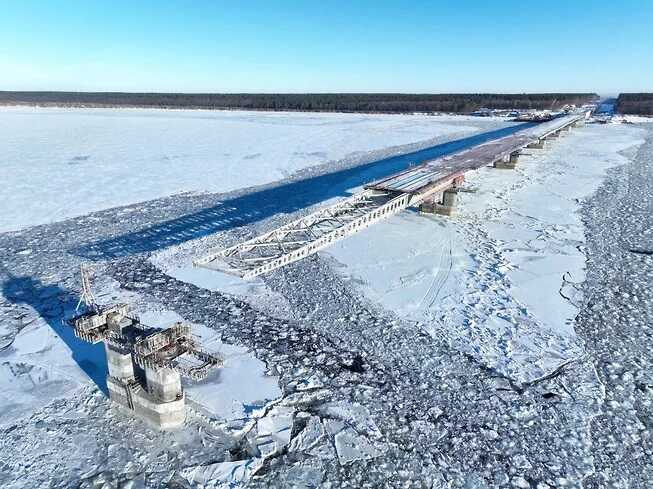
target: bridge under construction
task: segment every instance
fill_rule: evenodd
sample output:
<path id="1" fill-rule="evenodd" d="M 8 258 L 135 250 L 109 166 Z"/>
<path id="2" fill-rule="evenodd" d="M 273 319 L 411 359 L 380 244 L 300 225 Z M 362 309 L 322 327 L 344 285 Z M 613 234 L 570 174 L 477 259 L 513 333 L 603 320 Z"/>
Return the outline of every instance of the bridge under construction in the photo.
<path id="1" fill-rule="evenodd" d="M 587 114 L 583 112 L 561 116 L 502 138 L 481 144 L 445 157 L 426 162 L 367 185 L 361 192 L 259 236 L 225 249 L 215 250 L 193 262 L 197 266 L 229 273 L 248 279 L 264 274 L 309 256 L 337 241 L 362 230 L 374 223 L 398 213 L 409 207 L 418 207 L 423 212 L 451 215 L 455 212 L 457 193 L 467 172 L 491 165 L 498 169 L 514 169 L 524 148 L 543 148 L 546 140 L 555 138 L 572 127 L 583 123 Z"/>

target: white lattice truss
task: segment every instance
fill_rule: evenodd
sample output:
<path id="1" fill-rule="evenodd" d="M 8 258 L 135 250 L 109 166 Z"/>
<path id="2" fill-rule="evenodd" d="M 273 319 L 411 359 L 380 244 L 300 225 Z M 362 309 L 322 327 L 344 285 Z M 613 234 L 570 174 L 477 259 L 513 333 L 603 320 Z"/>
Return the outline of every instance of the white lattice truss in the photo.
<path id="1" fill-rule="evenodd" d="M 194 265 L 237 275 L 249 279 L 299 260 L 324 248 L 336 241 L 358 232 L 376 222 L 400 212 L 410 206 L 418 204 L 425 196 L 415 194 L 382 192 L 366 190 L 357 195 L 315 212 L 260 236 L 232 247 L 214 252 L 200 259 L 194 260 Z"/>
<path id="2" fill-rule="evenodd" d="M 311 255 L 337 241 L 360 231 L 374 223 L 414 206 L 448 188 L 453 187 L 462 181 L 465 172 L 514 155 L 531 143 L 540 141 L 550 135 L 555 135 L 584 118 L 584 114 L 575 114 L 543 124 L 534 132 L 509 136 L 461 152 L 450 158 L 446 158 L 414 167 L 370 185 L 362 192 L 257 237 L 228 248 L 214 251 L 192 263 L 196 266 L 221 271 L 249 279 L 282 267 Z"/>

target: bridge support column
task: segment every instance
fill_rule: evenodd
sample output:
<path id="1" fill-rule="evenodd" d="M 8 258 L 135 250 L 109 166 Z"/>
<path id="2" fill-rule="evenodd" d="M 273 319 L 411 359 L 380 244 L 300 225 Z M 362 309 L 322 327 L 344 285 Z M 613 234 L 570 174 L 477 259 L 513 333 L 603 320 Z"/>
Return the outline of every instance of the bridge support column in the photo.
<path id="1" fill-rule="evenodd" d="M 419 213 L 430 214 L 435 214 L 437 205 L 438 205 L 439 195 L 436 194 L 426 198 L 420 203 L 419 208 Z"/>
<path id="2" fill-rule="evenodd" d="M 441 197 L 437 194 L 426 199 L 420 204 L 419 209 L 420 213 L 429 214 L 435 214 L 448 216 L 452 216 L 456 214 L 456 209 L 458 189 L 453 187 L 442 192 Z"/>
<path id="3" fill-rule="evenodd" d="M 105 348 L 107 360 L 108 374 L 111 377 L 122 380 L 134 378 L 134 373 L 133 362 L 131 352 L 127 351 L 127 352 L 121 350 L 105 342 Z"/>
<path id="4" fill-rule="evenodd" d="M 435 212 L 440 215 L 451 216 L 456 215 L 456 209 L 458 189 L 456 188 L 450 188 L 443 192 L 442 200 L 441 204 L 436 205 Z"/>
<path id="5" fill-rule="evenodd" d="M 542 139 L 536 142 L 530 143 L 527 147 L 527 148 L 532 149 L 544 149 L 545 145 L 545 141 L 546 140 Z"/>
<path id="6" fill-rule="evenodd" d="M 495 161 L 493 165 L 495 169 L 514 169 L 518 162 L 519 156 L 519 152 L 511 153 L 507 159 L 505 158 L 500 161 Z"/>

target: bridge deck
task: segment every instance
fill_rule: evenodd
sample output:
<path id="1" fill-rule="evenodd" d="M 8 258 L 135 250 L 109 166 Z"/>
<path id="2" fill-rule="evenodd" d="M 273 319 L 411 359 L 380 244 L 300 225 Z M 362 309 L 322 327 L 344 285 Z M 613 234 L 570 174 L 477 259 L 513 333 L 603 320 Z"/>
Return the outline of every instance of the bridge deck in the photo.
<path id="1" fill-rule="evenodd" d="M 362 192 L 296 220 L 267 233 L 229 248 L 215 251 L 194 261 L 194 265 L 250 278 L 268 272 L 304 258 L 328 246 L 333 242 L 355 233 L 380 220 L 395 214 L 408 207 L 417 205 L 429 196 L 453 186 L 455 181 L 468 171 L 492 164 L 518 152 L 531 143 L 536 142 L 584 118 L 584 113 L 562 117 L 493 141 L 413 167 L 368 185 Z"/>
<path id="2" fill-rule="evenodd" d="M 417 193 L 426 188 L 431 184 L 449 176 L 454 173 L 462 174 L 468 171 L 490 165 L 507 157 L 511 154 L 518 152 L 529 144 L 577 121 L 579 116 L 567 116 L 554 119 L 540 125 L 509 136 L 485 143 L 449 156 L 434 160 L 396 174 L 366 186 L 366 188 L 387 191 Z"/>

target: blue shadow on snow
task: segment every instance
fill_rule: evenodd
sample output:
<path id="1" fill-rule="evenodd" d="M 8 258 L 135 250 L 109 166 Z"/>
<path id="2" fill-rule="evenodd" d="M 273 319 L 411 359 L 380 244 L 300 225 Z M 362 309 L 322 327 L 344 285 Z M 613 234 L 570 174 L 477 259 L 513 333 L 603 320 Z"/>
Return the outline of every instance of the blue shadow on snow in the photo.
<path id="1" fill-rule="evenodd" d="M 2 295 L 12 303 L 29 305 L 43 318 L 54 332 L 70 349 L 72 358 L 105 395 L 109 395 L 106 383 L 107 367 L 106 354 L 103 343 L 91 344 L 81 340 L 74 335 L 73 329 L 63 322 L 65 315 L 73 311 L 78 299 L 72 292 L 55 285 L 48 285 L 32 277 L 18 277 L 10 276 L 2 284 Z"/>
<path id="2" fill-rule="evenodd" d="M 162 249 L 217 232 L 251 224 L 280 213 L 292 213 L 335 197 L 347 196 L 350 189 L 364 185 L 408 168 L 412 164 L 418 164 L 466 149 L 479 144 L 507 136 L 532 126 L 532 123 L 524 123 L 448 142 L 421 150 L 387 158 L 366 164 L 317 176 L 254 190 L 250 193 L 229 199 L 199 211 L 122 235 L 83 245 L 71 250 L 75 254 L 93 260 L 113 259 Z"/>

